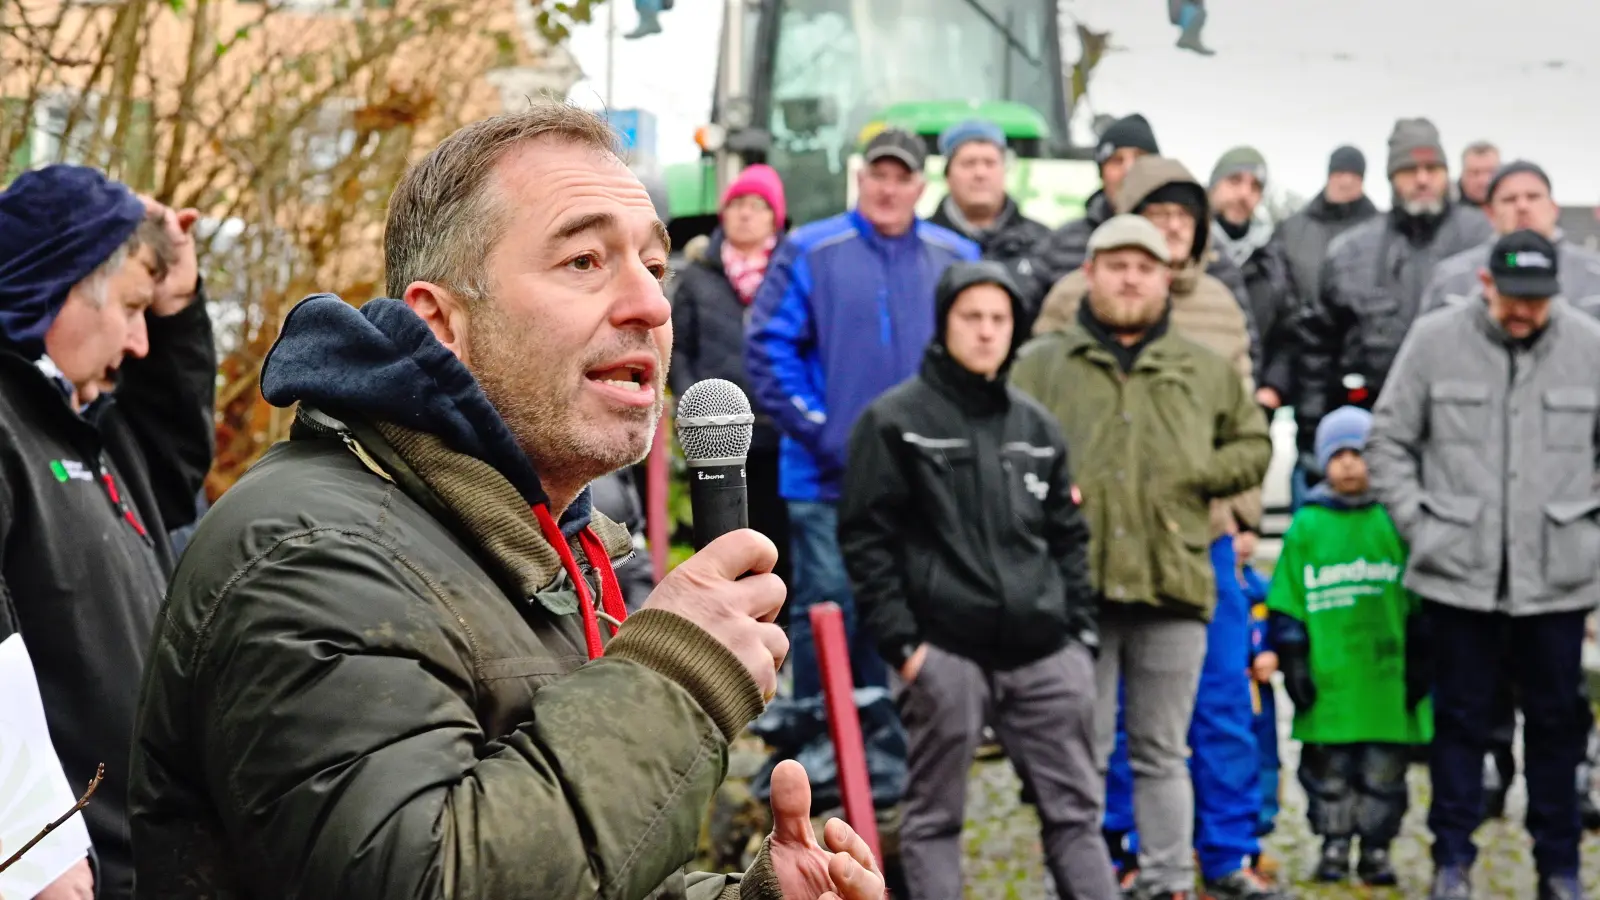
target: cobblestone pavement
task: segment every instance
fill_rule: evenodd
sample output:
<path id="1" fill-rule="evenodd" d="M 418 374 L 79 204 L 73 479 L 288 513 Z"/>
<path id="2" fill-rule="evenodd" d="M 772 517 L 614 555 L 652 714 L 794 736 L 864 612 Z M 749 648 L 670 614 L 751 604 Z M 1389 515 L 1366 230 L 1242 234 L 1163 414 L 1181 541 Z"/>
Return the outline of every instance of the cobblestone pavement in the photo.
<path id="1" fill-rule="evenodd" d="M 967 825 L 964 834 L 968 879 L 967 897 L 985 900 L 1022 900 L 1051 896 L 1042 867 L 1036 818 L 1031 807 L 1019 804 L 1019 784 L 1008 762 L 1001 760 L 975 764 L 971 777 Z M 1314 865 L 1319 844 L 1305 823 L 1305 797 L 1293 775 L 1299 747 L 1287 740 L 1285 721 L 1283 809 L 1275 833 L 1266 840 L 1267 851 L 1282 862 L 1282 880 L 1294 884 L 1293 893 L 1303 900 L 1344 900 L 1348 898 L 1425 898 L 1431 871 L 1428 855 L 1429 837 L 1425 823 L 1429 789 L 1426 767 L 1414 766 L 1410 774 L 1411 808 L 1392 854 L 1402 882 L 1397 889 L 1313 885 L 1302 882 Z M 1521 826 L 1525 800 L 1519 780 L 1508 801 L 1507 819 L 1487 823 L 1476 835 L 1481 849 L 1474 875 L 1479 900 L 1532 900 L 1536 893 L 1530 842 Z M 1583 879 L 1591 895 L 1600 894 L 1600 835 L 1585 838 L 1583 850 Z M 1288 698 L 1280 696 L 1279 710 L 1289 710 Z"/>

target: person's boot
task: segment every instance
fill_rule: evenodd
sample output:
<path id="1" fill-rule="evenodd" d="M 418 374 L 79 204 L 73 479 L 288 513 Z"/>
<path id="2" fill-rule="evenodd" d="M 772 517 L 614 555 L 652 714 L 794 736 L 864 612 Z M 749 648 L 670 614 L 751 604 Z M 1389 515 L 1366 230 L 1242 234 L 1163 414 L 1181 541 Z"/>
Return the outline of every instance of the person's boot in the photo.
<path id="1" fill-rule="evenodd" d="M 655 34 L 661 33 L 662 29 L 659 20 L 659 13 L 654 11 L 639 11 L 639 20 L 635 29 L 622 37 L 627 40 L 633 40 Z"/>
<path id="2" fill-rule="evenodd" d="M 1288 896 L 1282 892 L 1267 879 L 1251 869 L 1242 868 L 1220 879 L 1209 879 L 1205 881 L 1201 900 L 1287 900 Z"/>
<path id="3" fill-rule="evenodd" d="M 1357 876 L 1365 885 L 1386 887 L 1397 885 L 1398 879 L 1391 860 L 1388 844 L 1369 847 L 1363 840 L 1356 869 Z"/>
<path id="4" fill-rule="evenodd" d="M 1191 2 L 1186 2 L 1181 10 L 1179 23 L 1181 32 L 1176 44 L 1177 48 L 1189 50 L 1203 56 L 1212 56 L 1215 52 L 1204 45 L 1201 39 L 1201 34 L 1207 18 L 1207 10 Z"/>
<path id="5" fill-rule="evenodd" d="M 1352 846 L 1350 838 L 1328 838 L 1324 840 L 1318 863 L 1313 874 L 1313 880 L 1320 883 L 1336 883 L 1346 881 L 1350 872 L 1350 858 Z"/>
<path id="6" fill-rule="evenodd" d="M 1436 870 L 1428 896 L 1430 900 L 1472 900 L 1472 891 L 1469 868 L 1458 866 L 1448 866 Z"/>
<path id="7" fill-rule="evenodd" d="M 1541 876 L 1538 885 L 1537 900 L 1582 900 L 1585 896 L 1581 882 L 1576 875 L 1564 875 L 1560 876 Z"/>

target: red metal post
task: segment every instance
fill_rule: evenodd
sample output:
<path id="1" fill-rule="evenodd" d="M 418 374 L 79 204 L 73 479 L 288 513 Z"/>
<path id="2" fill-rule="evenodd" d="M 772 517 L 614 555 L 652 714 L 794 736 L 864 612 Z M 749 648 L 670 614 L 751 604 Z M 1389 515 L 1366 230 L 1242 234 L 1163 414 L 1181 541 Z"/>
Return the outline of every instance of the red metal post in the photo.
<path id="1" fill-rule="evenodd" d="M 651 553 L 654 575 L 657 582 L 666 574 L 670 539 L 670 527 L 668 507 L 668 484 L 670 477 L 669 460 L 670 450 L 666 435 L 667 426 L 665 422 L 656 428 L 651 450 L 647 459 L 646 488 L 646 537 Z"/>
<path id="2" fill-rule="evenodd" d="M 817 651 L 830 731 L 835 750 L 839 784 L 846 820 L 867 844 L 876 859 L 882 860 L 859 715 L 853 695 L 853 676 L 850 666 L 848 641 L 841 609 L 835 603 L 821 603 L 811 607 L 809 613 L 815 647 Z"/>

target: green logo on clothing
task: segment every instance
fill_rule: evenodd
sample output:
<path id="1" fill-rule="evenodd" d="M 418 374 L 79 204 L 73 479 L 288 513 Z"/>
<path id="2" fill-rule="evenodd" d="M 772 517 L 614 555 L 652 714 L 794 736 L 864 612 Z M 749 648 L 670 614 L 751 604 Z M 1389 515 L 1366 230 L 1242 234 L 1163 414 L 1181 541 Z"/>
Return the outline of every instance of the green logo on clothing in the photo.
<path id="1" fill-rule="evenodd" d="M 52 473 L 58 482 L 65 483 L 71 480 L 93 481 L 95 476 L 78 460 L 52 460 L 49 465 Z"/>

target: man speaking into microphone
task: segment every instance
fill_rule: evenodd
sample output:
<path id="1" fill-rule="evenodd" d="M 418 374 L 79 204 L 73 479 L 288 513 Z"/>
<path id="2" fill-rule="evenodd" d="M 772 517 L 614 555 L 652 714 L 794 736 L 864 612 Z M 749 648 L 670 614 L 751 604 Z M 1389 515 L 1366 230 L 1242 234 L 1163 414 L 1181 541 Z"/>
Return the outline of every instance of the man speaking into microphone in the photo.
<path id="1" fill-rule="evenodd" d="M 645 456 L 659 421 L 671 335 L 665 230 L 601 118 L 567 106 L 546 104 L 462 128 L 408 172 L 390 200 L 384 256 L 390 295 L 357 309 L 328 294 L 310 297 L 291 311 L 261 373 L 262 393 L 276 406 L 298 405 L 291 438 L 273 447 L 204 517 L 174 576 L 142 690 L 130 803 L 139 898 L 190 898 L 627 898 L 880 900 L 884 883 L 865 845 L 842 821 L 829 823 L 822 848 L 809 827 L 809 786 L 799 765 L 788 762 L 773 775 L 774 833 L 747 874 L 684 876 L 708 802 L 725 773 L 727 746 L 772 696 L 788 642 L 772 620 L 785 598 L 771 542 L 749 529 L 728 532 L 664 578 L 640 612 L 627 618 L 611 563 L 632 551 L 627 531 L 590 510 L 588 482 Z"/>

